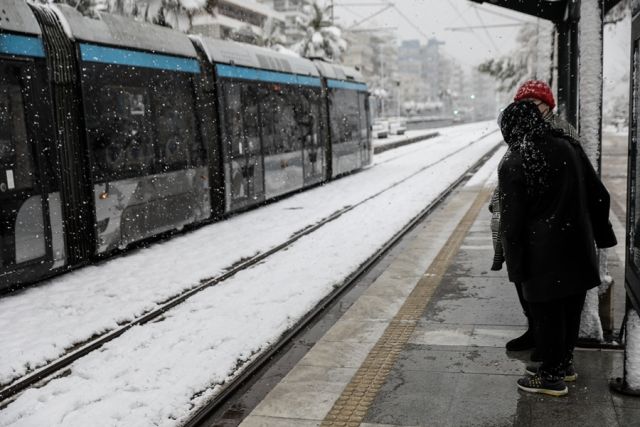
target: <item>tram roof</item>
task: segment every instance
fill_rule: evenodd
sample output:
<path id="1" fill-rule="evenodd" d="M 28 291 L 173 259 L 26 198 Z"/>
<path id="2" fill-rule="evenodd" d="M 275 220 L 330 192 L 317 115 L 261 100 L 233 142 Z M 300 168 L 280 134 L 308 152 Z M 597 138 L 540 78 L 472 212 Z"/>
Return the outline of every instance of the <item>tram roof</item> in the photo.
<path id="1" fill-rule="evenodd" d="M 366 83 L 362 75 L 359 71 L 352 67 L 331 63 L 317 59 L 313 61 L 317 67 L 321 76 L 329 79 L 333 79 Z"/>
<path id="2" fill-rule="evenodd" d="M 202 47 L 208 59 L 212 63 L 218 63 L 257 68 L 273 71 L 297 74 L 308 76 L 319 76 L 318 71 L 312 62 L 307 59 L 279 53 L 270 49 L 243 43 L 232 41 L 216 39 L 202 36 L 193 36 L 192 39 L 199 43 Z"/>
<path id="3" fill-rule="evenodd" d="M 2 30 L 20 33 L 36 35 L 41 35 L 41 30 L 37 22 L 35 17 L 27 4 L 24 0 L 3 0 L 2 4 L 0 7 L 0 29 Z"/>
<path id="4" fill-rule="evenodd" d="M 55 4 L 66 20 L 65 29 L 69 36 L 79 41 L 88 42 L 135 49 L 165 54 L 170 54 L 188 57 L 197 58 L 196 51 L 189 38 L 183 33 L 164 27 L 152 24 L 135 21 L 131 19 L 106 13 L 99 13 L 97 19 L 86 17 L 70 6 L 62 4 Z"/>

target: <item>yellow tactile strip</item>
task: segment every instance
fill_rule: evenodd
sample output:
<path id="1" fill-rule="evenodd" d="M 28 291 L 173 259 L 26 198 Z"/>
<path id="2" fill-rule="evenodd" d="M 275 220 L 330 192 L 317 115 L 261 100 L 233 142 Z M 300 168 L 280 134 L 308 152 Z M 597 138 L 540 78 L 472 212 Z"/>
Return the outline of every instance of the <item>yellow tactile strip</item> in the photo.
<path id="1" fill-rule="evenodd" d="M 473 203 L 422 277 L 372 349 L 321 424 L 322 427 L 345 426 L 359 426 L 380 389 L 385 382 L 401 351 L 412 334 L 434 291 L 437 287 L 481 209 L 489 198 L 491 191 L 485 188 L 480 191 Z"/>

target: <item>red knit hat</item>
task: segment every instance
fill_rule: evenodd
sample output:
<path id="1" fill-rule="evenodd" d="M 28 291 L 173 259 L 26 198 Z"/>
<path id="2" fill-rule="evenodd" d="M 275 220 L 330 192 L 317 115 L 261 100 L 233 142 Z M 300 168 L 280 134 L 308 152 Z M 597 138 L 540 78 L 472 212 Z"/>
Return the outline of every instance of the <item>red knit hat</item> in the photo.
<path id="1" fill-rule="evenodd" d="M 538 80 L 528 80 L 521 85 L 517 91 L 514 100 L 516 102 L 525 99 L 536 99 L 541 101 L 548 105 L 551 109 L 555 109 L 555 100 L 551 89 L 546 82 Z"/>

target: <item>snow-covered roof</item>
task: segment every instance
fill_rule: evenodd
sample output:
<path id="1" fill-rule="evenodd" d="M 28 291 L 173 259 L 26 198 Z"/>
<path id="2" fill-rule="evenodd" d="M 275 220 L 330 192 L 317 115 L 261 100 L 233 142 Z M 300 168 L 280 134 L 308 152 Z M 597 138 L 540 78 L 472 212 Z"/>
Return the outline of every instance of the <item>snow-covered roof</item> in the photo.
<path id="1" fill-rule="evenodd" d="M 314 60 L 313 62 L 317 67 L 322 77 L 331 79 L 346 80 L 358 82 L 365 82 L 361 73 L 354 68 L 342 65 L 330 63 L 320 60 Z"/>
<path id="2" fill-rule="evenodd" d="M 284 17 L 283 14 L 269 7 L 259 3 L 249 0 L 224 0 L 224 2 L 235 6 L 241 8 L 248 10 L 261 15 L 282 21 L 284 21 Z"/>
<path id="3" fill-rule="evenodd" d="M 66 21 L 65 26 L 66 31 L 70 32 L 69 36 L 79 41 L 90 42 L 114 46 L 124 47 L 161 53 L 197 58 L 195 49 L 188 37 L 184 34 L 165 27 L 136 21 L 120 16 L 103 13 L 99 13 L 99 19 L 87 18 L 70 6 L 59 4 L 55 7 L 60 11 Z"/>
<path id="4" fill-rule="evenodd" d="M 231 41 L 215 39 L 206 37 L 193 37 L 193 39 L 203 47 L 208 59 L 212 63 L 218 63 L 250 67 L 296 74 L 308 76 L 319 76 L 318 71 L 312 62 L 304 58 L 278 53 L 273 50 L 252 45 Z"/>
<path id="5" fill-rule="evenodd" d="M 3 0 L 0 9 L 0 30 L 11 31 L 21 33 L 39 35 L 41 34 L 41 30 L 31 10 L 24 0 Z"/>
<path id="6" fill-rule="evenodd" d="M 206 13 L 202 13 L 197 15 L 193 18 L 193 25 L 218 25 L 226 27 L 235 30 L 239 30 L 244 27 L 250 26 L 255 33 L 262 34 L 262 28 L 249 23 L 237 20 L 224 15 L 218 14 L 214 16 Z"/>

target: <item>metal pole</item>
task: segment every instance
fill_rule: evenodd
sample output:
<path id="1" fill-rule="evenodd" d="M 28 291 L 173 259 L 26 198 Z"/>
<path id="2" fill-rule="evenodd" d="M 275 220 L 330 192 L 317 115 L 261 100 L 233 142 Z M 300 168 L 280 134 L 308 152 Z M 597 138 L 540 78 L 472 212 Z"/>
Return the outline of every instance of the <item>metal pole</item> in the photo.
<path id="1" fill-rule="evenodd" d="M 570 26 L 568 22 L 557 23 L 558 41 L 558 65 L 557 69 L 558 75 L 558 110 L 560 115 L 566 120 L 575 125 L 575 121 L 570 118 L 571 115 L 570 110 L 571 87 L 570 78 L 571 74 L 570 53 Z"/>
<path id="2" fill-rule="evenodd" d="M 333 26 L 335 24 L 334 13 L 334 0 L 331 0 L 331 20 Z"/>
<path id="3" fill-rule="evenodd" d="M 567 120 L 579 130 L 578 101 L 580 95 L 579 90 L 579 45 L 578 22 L 571 22 L 569 28 L 569 36 L 570 40 L 569 45 L 570 52 L 569 53 L 569 83 L 570 83 L 568 108 L 567 113 Z"/>

